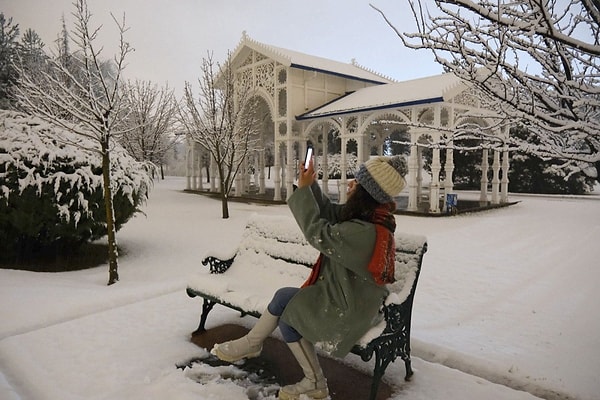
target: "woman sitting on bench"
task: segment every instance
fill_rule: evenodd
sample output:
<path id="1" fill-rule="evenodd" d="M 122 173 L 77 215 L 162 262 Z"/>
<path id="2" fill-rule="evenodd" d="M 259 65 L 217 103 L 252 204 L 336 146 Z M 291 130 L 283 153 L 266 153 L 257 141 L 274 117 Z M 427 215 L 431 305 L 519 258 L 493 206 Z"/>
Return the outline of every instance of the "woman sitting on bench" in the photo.
<path id="1" fill-rule="evenodd" d="M 230 362 L 258 356 L 262 350 L 262 343 L 277 326 L 304 373 L 304 378 L 298 383 L 282 387 L 279 393 L 279 399 L 298 399 L 302 394 L 316 400 L 328 397 L 328 388 L 313 343 L 319 343 L 324 350 L 336 357 L 344 357 L 366 332 L 383 318 L 380 311 L 384 300 L 388 294 L 385 284 L 394 281 L 395 249 L 394 233 L 396 225 L 393 212 L 396 207 L 393 197 L 399 194 L 405 186 L 406 162 L 403 157 L 375 157 L 361 165 L 353 180 L 348 183 L 347 201 L 344 205 L 334 204 L 319 189 L 312 159 L 307 168 L 301 162 L 297 189 L 289 198 L 288 205 L 306 239 L 320 254 L 307 281 L 299 288 L 280 288 L 254 327 L 242 338 L 215 345 L 211 352 L 221 359 Z"/>

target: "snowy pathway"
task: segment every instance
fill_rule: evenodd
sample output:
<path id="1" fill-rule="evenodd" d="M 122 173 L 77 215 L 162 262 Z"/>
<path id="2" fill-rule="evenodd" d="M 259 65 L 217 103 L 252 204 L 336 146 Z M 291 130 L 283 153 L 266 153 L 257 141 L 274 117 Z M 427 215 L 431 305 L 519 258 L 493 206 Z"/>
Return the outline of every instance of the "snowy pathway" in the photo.
<path id="1" fill-rule="evenodd" d="M 402 362 L 389 367 L 385 377 L 400 388 L 393 400 L 534 399 L 533 395 L 507 387 L 521 387 L 544 398 L 593 400 L 600 391 L 596 375 L 600 368 L 600 322 L 593 307 L 600 302 L 598 262 L 600 247 L 592 245 L 600 235 L 600 201 L 526 197 L 520 204 L 504 209 L 450 218 L 398 217 L 399 229 L 428 236 L 430 245 L 418 287 L 413 316 L 413 362 L 416 373 L 412 382 L 404 384 Z M 107 267 L 52 275 L 0 269 L 0 399 L 43 400 L 98 399 L 252 399 L 245 389 L 216 373 L 201 386 L 189 377 L 190 372 L 175 369 L 176 363 L 204 353 L 188 341 L 189 333 L 195 329 L 201 302 L 184 295 L 187 277 L 202 267 L 198 263 L 205 251 L 229 250 L 229 243 L 236 243 L 250 212 L 288 214 L 286 206 L 263 206 L 232 203 L 230 220 L 220 219 L 220 202 L 200 196 L 182 193 L 184 179 L 171 178 L 157 183 L 145 211 L 148 217 L 138 216 L 117 235 L 123 250 L 120 261 L 121 282 L 107 288 Z M 215 308 L 208 323 L 240 322 L 236 314 L 224 308 Z M 369 368 L 349 355 L 347 361 L 359 368 Z"/>

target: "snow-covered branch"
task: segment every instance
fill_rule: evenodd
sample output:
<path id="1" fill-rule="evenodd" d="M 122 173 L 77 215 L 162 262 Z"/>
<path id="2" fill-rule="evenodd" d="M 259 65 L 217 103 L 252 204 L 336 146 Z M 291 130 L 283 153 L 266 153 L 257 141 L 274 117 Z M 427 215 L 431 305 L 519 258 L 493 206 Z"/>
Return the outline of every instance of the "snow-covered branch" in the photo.
<path id="1" fill-rule="evenodd" d="M 162 168 L 167 152 L 180 141 L 181 137 L 177 135 L 179 127 L 176 122 L 177 118 L 178 105 L 175 99 L 173 90 L 168 87 L 159 88 L 150 82 L 135 81 L 129 82 L 122 87 L 124 101 L 128 110 L 128 114 L 121 129 L 122 133 L 118 140 L 136 160 L 152 163 Z"/>
<path id="2" fill-rule="evenodd" d="M 384 11 L 375 8 L 395 31 L 405 46 L 415 49 L 429 49 L 444 68 L 473 85 L 479 96 L 482 107 L 493 110 L 503 117 L 506 123 L 523 125 L 538 138 L 536 146 L 517 138 L 510 138 L 507 143 L 512 150 L 521 150 L 565 160 L 565 168 L 590 171 L 589 165 L 600 166 L 600 64 L 599 23 L 600 7 L 597 1 L 501 1 L 435 0 L 437 9 L 428 10 L 423 0 L 407 0 L 415 18 L 417 33 L 403 33 L 385 16 Z"/>
<path id="3" fill-rule="evenodd" d="M 72 34 L 78 51 L 71 56 L 71 62 L 65 64 L 64 57 L 55 56 L 65 52 L 59 48 L 56 52 L 40 70 L 33 71 L 20 67 L 20 80 L 16 92 L 21 107 L 32 114 L 40 116 L 80 135 L 90 137 L 99 143 L 106 140 L 106 136 L 115 136 L 119 134 L 116 128 L 126 113 L 121 103 L 120 85 L 121 75 L 125 65 L 125 58 L 133 50 L 123 38 L 127 28 L 122 24 L 117 24 L 120 38 L 120 46 L 113 65 L 101 58 L 102 48 L 96 50 L 96 38 L 101 27 L 91 29 L 91 15 L 84 0 L 80 0 L 75 3 L 76 24 Z M 102 151 L 102 146 L 98 146 L 95 151 Z"/>

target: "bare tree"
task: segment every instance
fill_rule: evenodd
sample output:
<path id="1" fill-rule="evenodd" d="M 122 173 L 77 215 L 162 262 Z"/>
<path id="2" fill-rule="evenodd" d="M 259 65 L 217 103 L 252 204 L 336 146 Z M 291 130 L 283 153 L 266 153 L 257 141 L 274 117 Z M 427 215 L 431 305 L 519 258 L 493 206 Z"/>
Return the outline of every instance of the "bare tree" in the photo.
<path id="1" fill-rule="evenodd" d="M 231 53 L 224 64 L 214 63 L 211 53 L 202 61 L 201 70 L 201 76 L 198 80 L 201 95 L 195 100 L 191 84 L 186 81 L 183 105 L 181 109 L 181 118 L 185 131 L 196 142 L 206 149 L 216 166 L 218 175 L 222 205 L 222 218 L 229 218 L 228 198 L 236 177 L 243 165 L 249 152 L 256 143 L 255 136 L 258 124 L 257 107 L 252 97 L 253 89 L 240 79 L 236 80 L 231 64 Z"/>
<path id="2" fill-rule="evenodd" d="M 113 18 L 118 28 L 120 36 L 119 52 L 114 57 L 114 68 L 107 69 L 101 58 L 102 47 L 98 48 L 95 43 L 101 27 L 91 28 L 91 14 L 87 6 L 86 0 L 77 0 L 74 4 L 76 10 L 73 14 L 76 20 L 72 33 L 78 50 L 74 57 L 78 62 L 70 67 L 61 61 L 60 57 L 54 57 L 50 59 L 51 70 L 33 74 L 22 68 L 17 94 L 21 106 L 29 112 L 45 120 L 66 128 L 74 134 L 73 143 L 77 143 L 77 136 L 90 137 L 95 145 L 92 150 L 100 154 L 102 158 L 103 183 L 108 241 L 109 273 L 108 285 L 118 282 L 118 257 L 113 199 L 111 183 L 111 151 L 114 145 L 114 139 L 124 115 L 119 88 L 125 66 L 126 56 L 133 50 L 123 37 L 126 31 L 124 19 L 120 22 Z"/>
<path id="3" fill-rule="evenodd" d="M 471 83 L 481 95 L 482 106 L 497 112 L 501 116 L 494 126 L 523 123 L 539 141 L 535 144 L 511 137 L 507 144 L 513 150 L 523 151 L 545 158 L 557 158 L 564 161 L 563 167 L 572 173 L 581 171 L 595 177 L 600 166 L 600 44 L 600 2 L 593 0 L 579 0 L 481 1 L 459 0 L 435 1 L 436 9 L 428 10 L 424 0 L 408 0 L 416 22 L 418 33 L 401 33 L 385 15 L 383 11 L 376 8 L 395 31 L 405 46 L 415 49 L 428 49 L 432 51 L 436 61 L 462 79 Z"/>
<path id="4" fill-rule="evenodd" d="M 159 167 L 162 179 L 164 179 L 164 172 L 163 167 L 166 162 L 167 152 L 175 146 L 180 140 L 177 130 L 178 105 L 175 99 L 173 91 L 167 87 L 159 88 L 150 82 L 135 81 L 124 85 L 124 96 L 129 113 L 125 123 L 124 132 L 119 139 L 120 142 L 136 160 L 147 162 Z"/>

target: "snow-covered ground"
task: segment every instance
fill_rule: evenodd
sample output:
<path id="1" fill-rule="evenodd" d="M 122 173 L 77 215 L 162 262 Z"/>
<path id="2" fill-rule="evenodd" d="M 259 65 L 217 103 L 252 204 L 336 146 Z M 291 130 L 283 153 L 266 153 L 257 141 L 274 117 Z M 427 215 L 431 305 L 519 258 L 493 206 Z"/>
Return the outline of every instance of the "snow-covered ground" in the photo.
<path id="1" fill-rule="evenodd" d="M 522 400 L 538 398 L 596 400 L 600 391 L 600 320 L 598 316 L 600 271 L 600 198 L 512 196 L 519 204 L 506 208 L 446 218 L 397 216 L 399 230 L 426 235 L 429 243 L 415 299 L 412 334 L 415 375 L 411 382 L 403 383 L 403 362 L 389 366 L 385 378 L 399 388 L 393 399 L 430 400 L 498 399 Z M 186 180 L 172 177 L 156 183 L 144 212 L 128 223 L 118 235 L 120 247 L 120 282 L 107 288 L 108 266 L 68 273 L 37 273 L 0 269 L 0 400 L 141 399 L 275 399 L 274 394 L 252 394 L 229 377 L 237 371 L 218 371 L 212 368 L 179 370 L 174 365 L 207 353 L 189 342 L 189 335 L 197 326 L 201 300 L 188 298 L 184 291 L 190 275 L 204 269 L 199 263 L 205 252 L 227 251 L 238 242 L 247 218 L 253 213 L 289 215 L 288 207 L 230 203 L 231 219 L 222 220 L 220 201 L 182 192 Z M 208 327 L 228 322 L 254 323 L 252 318 L 240 320 L 235 312 L 217 306 L 209 318 Z M 346 360 L 358 368 L 371 369 L 352 355 Z"/>

